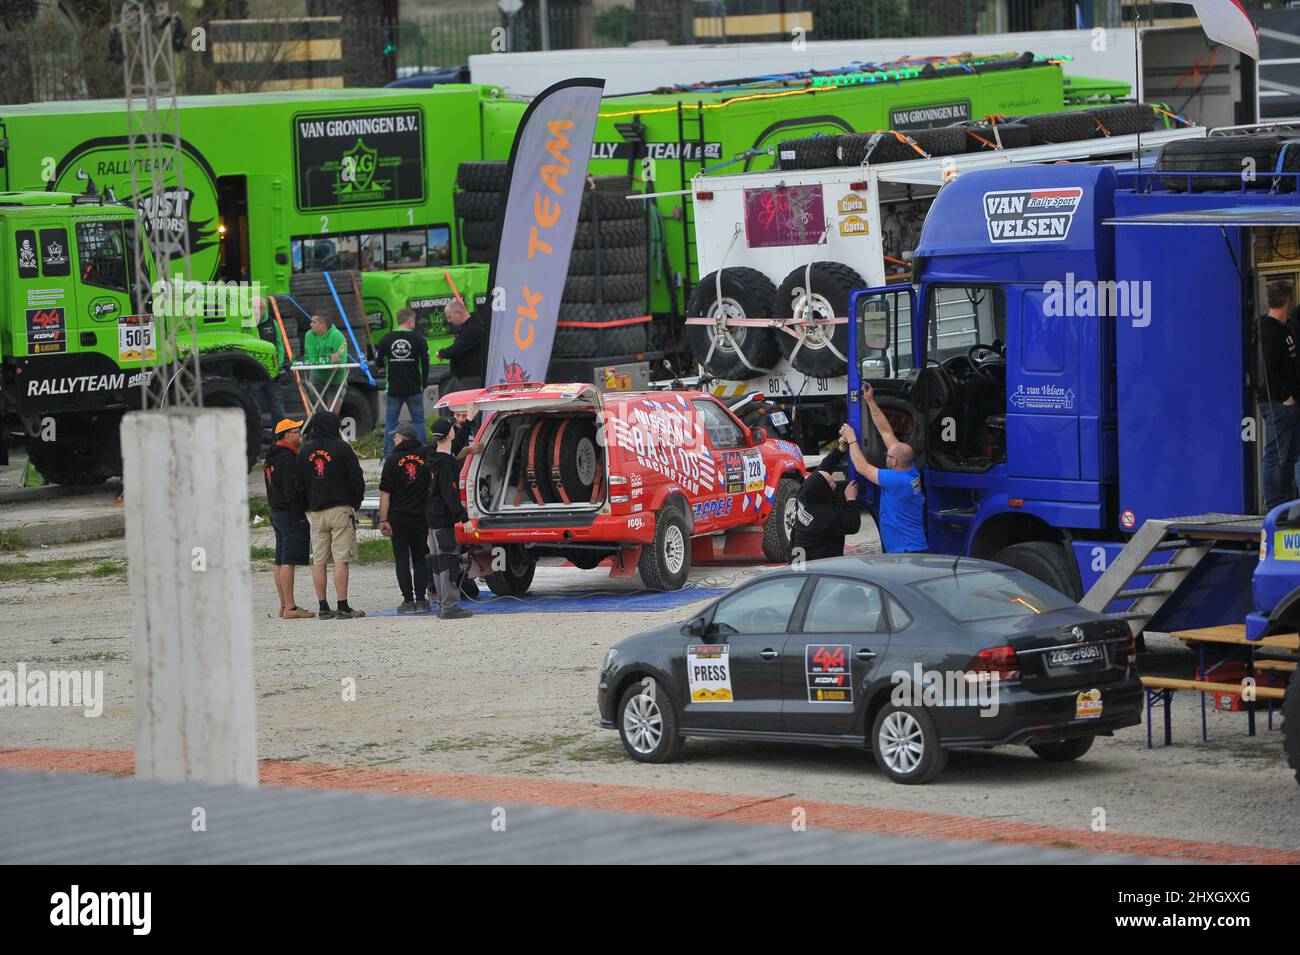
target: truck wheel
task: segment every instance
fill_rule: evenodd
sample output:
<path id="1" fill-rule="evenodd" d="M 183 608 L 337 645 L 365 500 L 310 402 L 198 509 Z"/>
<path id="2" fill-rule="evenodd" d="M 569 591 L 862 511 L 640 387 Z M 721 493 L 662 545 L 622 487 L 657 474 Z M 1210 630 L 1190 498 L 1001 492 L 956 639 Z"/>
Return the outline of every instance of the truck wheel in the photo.
<path id="1" fill-rule="evenodd" d="M 1031 145 L 1031 135 L 1028 127 L 1022 123 L 997 123 L 997 132 L 995 137 L 993 124 L 981 122 L 964 126 L 967 134 L 967 152 L 979 152 L 993 150 L 999 141 L 1004 149 L 1009 149 L 1025 147 Z"/>
<path id="2" fill-rule="evenodd" d="M 521 596 L 529 590 L 535 574 L 536 562 L 521 545 L 508 545 L 505 549 L 505 570 L 489 573 L 485 579 L 490 590 L 498 596 Z"/>
<path id="3" fill-rule="evenodd" d="M 499 244 L 500 234 L 500 224 L 494 219 L 485 221 L 469 220 L 464 220 L 461 231 L 461 237 L 465 245 L 469 247 L 496 249 Z"/>
<path id="4" fill-rule="evenodd" d="M 1029 127 L 1032 144 L 1046 144 L 1072 142 L 1091 139 L 1098 130 L 1090 112 L 1080 110 L 1021 116 L 1016 121 Z"/>
<path id="5" fill-rule="evenodd" d="M 810 377 L 834 377 L 845 373 L 845 361 L 834 352 L 847 356 L 850 323 L 822 325 L 818 322 L 848 315 L 849 298 L 852 291 L 866 287 L 866 282 L 853 268 L 836 262 L 818 262 L 811 267 L 811 289 L 804 290 L 806 268 L 797 268 L 787 276 L 775 294 L 774 309 L 777 317 L 794 317 L 797 311 L 803 322 L 792 327 L 798 337 L 784 333 L 777 335 L 782 352 L 797 370 Z"/>
<path id="6" fill-rule="evenodd" d="M 648 589 L 661 592 L 679 590 L 684 586 L 690 570 L 691 554 L 690 540 L 686 522 L 677 506 L 669 505 L 661 509 L 657 515 L 654 540 L 642 548 L 638 566 L 643 582 Z"/>
<path id="7" fill-rule="evenodd" d="M 467 221 L 495 223 L 503 201 L 503 194 L 499 192 L 471 191 L 461 191 L 453 194 L 454 213 L 457 217 Z"/>
<path id="8" fill-rule="evenodd" d="M 579 328 L 557 327 L 553 345 L 553 358 L 586 358 L 595 357 L 598 348 L 597 335 L 597 329 Z"/>
<path id="9" fill-rule="evenodd" d="M 466 246 L 464 262 L 469 263 L 490 263 L 495 255 L 495 247 L 481 247 Z"/>
<path id="10" fill-rule="evenodd" d="M 565 284 L 563 295 L 563 302 L 588 303 L 596 302 L 598 291 L 603 302 L 640 302 L 644 299 L 646 290 L 646 275 L 644 271 L 623 273 L 603 272 L 598 283 L 595 275 L 569 275 Z"/>
<path id="11" fill-rule="evenodd" d="M 788 563 L 792 553 L 791 541 L 797 497 L 801 487 L 800 482 L 791 478 L 782 478 L 779 482 L 774 495 L 772 509 L 763 526 L 763 549 L 765 557 L 771 562 Z"/>
<path id="12" fill-rule="evenodd" d="M 720 379 L 746 380 L 761 373 L 750 369 L 740 358 L 741 353 L 753 367 L 761 370 L 771 368 L 779 358 L 780 350 L 775 329 L 758 327 L 735 327 L 730 329 L 730 338 L 716 338 L 716 329 L 710 325 L 687 324 L 685 336 L 693 356 L 711 374 Z M 706 275 L 696 286 L 687 305 L 687 317 L 772 318 L 775 287 L 767 277 L 754 269 L 734 267 L 721 270 L 721 299 L 718 299 L 717 272 Z"/>
<path id="13" fill-rule="evenodd" d="M 597 234 L 596 223 L 589 221 L 579 221 L 575 230 L 574 248 L 591 249 L 597 244 L 596 237 L 598 233 L 599 244 L 602 248 L 607 246 L 620 247 L 646 245 L 645 227 L 642 222 L 634 220 L 615 220 L 608 222 L 600 222 Z"/>
<path id="14" fill-rule="evenodd" d="M 569 265 L 569 277 L 594 274 L 597 259 L 599 259 L 602 274 L 614 274 L 645 273 L 647 266 L 647 252 L 644 243 L 627 247 L 609 247 L 603 245 L 599 251 L 592 249 L 572 249 Z"/>
<path id="15" fill-rule="evenodd" d="M 601 338 L 597 346 L 598 356 L 617 357 L 633 356 L 645 352 L 647 343 L 647 323 L 630 324 L 613 326 L 600 333 Z"/>
<path id="16" fill-rule="evenodd" d="M 1285 143 L 1294 141 L 1274 134 L 1259 135 L 1219 137 L 1171 142 L 1163 146 L 1155 164 L 1155 171 L 1162 173 L 1228 173 L 1220 176 L 1201 175 L 1190 179 L 1190 189 L 1194 192 L 1213 190 L 1240 190 L 1243 186 L 1241 175 L 1230 171 L 1243 169 L 1244 160 L 1251 160 L 1259 173 L 1243 182 L 1246 189 L 1268 189 L 1274 186 L 1274 177 L 1268 174 L 1269 170 L 1291 173 L 1300 172 L 1300 149 L 1283 148 Z M 1189 187 L 1189 176 L 1170 175 L 1161 178 L 1163 187 L 1172 191 L 1186 191 Z M 1278 178 L 1277 187 L 1280 192 L 1292 192 L 1292 176 Z"/>
<path id="17" fill-rule="evenodd" d="M 355 439 L 369 433 L 376 427 L 376 417 L 364 393 L 360 393 L 353 389 L 349 389 L 343 400 L 339 415 L 341 429 L 347 420 L 352 420 L 352 433 Z"/>
<path id="18" fill-rule="evenodd" d="M 456 183 L 462 190 L 493 192 L 504 190 L 509 186 L 509 178 L 508 163 L 504 161 L 477 161 L 460 163 L 457 170 Z"/>
<path id="19" fill-rule="evenodd" d="M 916 146 L 932 157 L 965 153 L 967 138 L 964 128 L 952 126 L 929 129 L 919 129 L 898 131 L 915 142 Z M 866 150 L 866 160 L 871 164 L 876 164 L 917 160 L 925 158 L 908 142 L 887 131 Z"/>
<path id="20" fill-rule="evenodd" d="M 1098 137 L 1125 135 L 1131 135 L 1141 132 L 1153 132 L 1157 127 L 1156 114 L 1152 108 L 1145 104 L 1122 104 L 1092 109 L 1088 111 L 1099 125 L 1095 134 Z"/>
<path id="21" fill-rule="evenodd" d="M 28 449 L 28 458 L 46 483 L 68 487 L 88 487 L 100 485 L 113 475 L 110 466 L 101 461 L 93 451 L 29 438 Z"/>
<path id="22" fill-rule="evenodd" d="M 246 426 L 246 452 L 249 470 L 256 464 L 261 450 L 262 430 L 260 410 L 252 396 L 241 382 L 229 378 L 218 376 L 210 377 L 204 376 L 201 383 L 204 407 L 227 408 L 234 408 L 243 412 Z"/>
<path id="23" fill-rule="evenodd" d="M 1041 541 L 1014 543 L 993 556 L 994 561 L 1022 571 L 1053 588 L 1070 599 L 1077 602 L 1084 596 L 1077 568 L 1063 544 Z"/>
<path id="24" fill-rule="evenodd" d="M 1281 709 L 1282 723 L 1283 747 L 1289 766 L 1295 773 L 1297 783 L 1300 783 L 1300 670 L 1296 670 L 1291 676 Z"/>

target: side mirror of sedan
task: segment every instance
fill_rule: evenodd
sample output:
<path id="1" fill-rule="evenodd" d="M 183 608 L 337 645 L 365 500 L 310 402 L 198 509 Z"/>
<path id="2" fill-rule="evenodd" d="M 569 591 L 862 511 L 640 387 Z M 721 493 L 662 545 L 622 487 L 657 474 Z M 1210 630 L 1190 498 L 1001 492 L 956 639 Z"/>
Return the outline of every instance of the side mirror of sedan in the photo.
<path id="1" fill-rule="evenodd" d="M 701 617 L 697 617 L 687 622 L 682 628 L 684 633 L 693 637 L 703 637 L 707 631 L 707 624 L 705 618 Z"/>
<path id="2" fill-rule="evenodd" d="M 752 446 L 759 446 L 766 442 L 768 437 L 766 429 L 759 427 L 751 429 L 750 436 Z"/>

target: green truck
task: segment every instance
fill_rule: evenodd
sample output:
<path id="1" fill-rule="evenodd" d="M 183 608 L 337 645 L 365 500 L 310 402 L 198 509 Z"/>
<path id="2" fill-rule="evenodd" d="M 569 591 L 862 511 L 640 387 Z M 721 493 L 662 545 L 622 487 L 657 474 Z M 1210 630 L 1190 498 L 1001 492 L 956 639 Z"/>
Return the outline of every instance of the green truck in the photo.
<path id="1" fill-rule="evenodd" d="M 118 425 L 123 414 L 142 405 L 143 389 L 154 383 L 154 373 L 168 361 L 166 325 L 172 302 L 193 303 L 201 312 L 195 336 L 179 335 L 176 347 L 199 352 L 204 405 L 242 410 L 249 429 L 246 451 L 251 465 L 260 449 L 259 413 L 247 386 L 268 380 L 276 365 L 276 349 L 249 332 L 251 309 L 242 308 L 237 294 L 215 296 L 212 285 L 203 289 L 203 297 L 163 294 L 147 245 L 149 288 L 137 285 L 134 255 L 138 210 L 100 194 L 56 192 L 0 192 L 0 303 L 6 321 L 0 322 L 0 420 L 4 424 L 0 458 L 15 430 L 24 434 L 30 460 L 48 483 L 92 486 L 122 472 Z"/>

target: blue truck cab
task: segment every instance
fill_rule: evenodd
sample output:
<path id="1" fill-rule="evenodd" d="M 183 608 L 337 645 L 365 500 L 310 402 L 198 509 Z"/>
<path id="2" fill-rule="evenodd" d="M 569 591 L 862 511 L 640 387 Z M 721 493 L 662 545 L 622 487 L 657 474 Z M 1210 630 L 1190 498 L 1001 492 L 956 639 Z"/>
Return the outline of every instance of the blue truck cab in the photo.
<path id="1" fill-rule="evenodd" d="M 1181 522 L 1177 533 L 1200 540 L 1193 525 L 1216 524 L 1199 558 L 1174 572 L 1178 591 L 1135 627 L 1165 631 L 1240 622 L 1252 610 L 1251 585 L 1261 527 L 1257 461 L 1260 432 L 1252 382 L 1258 290 L 1274 273 L 1293 279 L 1300 270 L 1300 249 L 1272 259 L 1260 252 L 1261 237 L 1300 225 L 1300 203 L 1293 192 L 1256 188 L 1212 191 L 1153 173 L 1150 157 L 1141 163 L 1036 165 L 967 172 L 944 185 L 927 216 L 913 262 L 913 285 L 861 290 L 851 304 L 848 417 L 873 464 L 883 466 L 883 449 L 858 391 L 868 380 L 899 439 L 912 444 L 924 478 L 930 551 L 990 558 L 1021 568 L 1079 600 L 1102 576 L 1147 521 Z M 1130 575 L 1126 600 L 1108 600 L 1097 608 L 1123 613 L 1160 574 Z M 1152 551 L 1142 568 L 1167 566 L 1176 545 Z"/>

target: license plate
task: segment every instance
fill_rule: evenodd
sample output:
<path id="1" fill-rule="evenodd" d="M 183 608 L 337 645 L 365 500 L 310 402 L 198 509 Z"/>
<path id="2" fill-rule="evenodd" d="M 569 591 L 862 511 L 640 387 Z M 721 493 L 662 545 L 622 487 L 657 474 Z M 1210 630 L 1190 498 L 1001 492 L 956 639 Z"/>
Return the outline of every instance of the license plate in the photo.
<path id="1" fill-rule="evenodd" d="M 782 427 L 788 424 L 788 417 L 783 411 L 773 411 L 768 414 L 768 418 L 774 426 Z"/>
<path id="2" fill-rule="evenodd" d="M 1058 649 L 1050 652 L 1049 657 L 1049 666 L 1071 666 L 1094 661 L 1102 658 L 1102 649 L 1100 645 L 1093 644 L 1082 646 Z"/>

